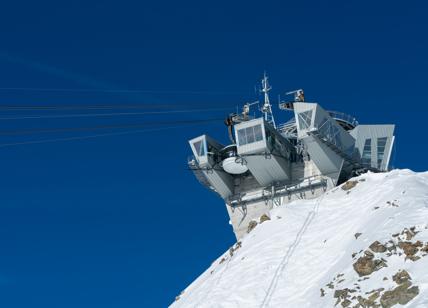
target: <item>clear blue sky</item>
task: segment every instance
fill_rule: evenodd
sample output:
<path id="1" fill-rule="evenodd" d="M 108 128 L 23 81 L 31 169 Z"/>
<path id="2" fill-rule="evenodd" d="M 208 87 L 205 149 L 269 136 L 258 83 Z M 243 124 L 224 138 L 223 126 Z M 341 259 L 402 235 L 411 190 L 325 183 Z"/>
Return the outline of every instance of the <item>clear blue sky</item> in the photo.
<path id="1" fill-rule="evenodd" d="M 423 131 L 427 113 L 428 57 L 426 5 L 399 1 L 284 1 L 268 2 L 170 1 L 86 1 L 9 1 L 2 4 L 0 21 L 0 106 L 15 105 L 125 104 L 129 103 L 168 104 L 174 107 L 235 108 L 246 101 L 255 99 L 254 86 L 266 69 L 270 77 L 274 95 L 304 87 L 307 98 L 320 103 L 327 108 L 355 114 L 361 123 L 395 123 L 397 136 L 396 167 L 427 171 L 425 135 Z M 235 242 L 222 201 L 200 185 L 186 168 L 189 139 L 205 132 L 227 142 L 226 130 L 221 120 L 210 124 L 144 133 L 53 143 L 0 147 L 0 307 L 165 307 L 218 256 Z M 31 128 L 129 124 L 145 121 L 166 121 L 222 118 L 228 111 L 195 114 L 121 117 L 105 119 L 0 120 L 0 130 Z M 134 89 L 181 93 L 122 93 L 10 90 L 4 88 L 96 89 Z M 0 136 L 0 144 L 74 135 L 62 133 L 27 136 Z M 277 112 L 277 121 L 285 121 L 289 115 Z M 2 117 L 14 114 L 0 111 Z"/>

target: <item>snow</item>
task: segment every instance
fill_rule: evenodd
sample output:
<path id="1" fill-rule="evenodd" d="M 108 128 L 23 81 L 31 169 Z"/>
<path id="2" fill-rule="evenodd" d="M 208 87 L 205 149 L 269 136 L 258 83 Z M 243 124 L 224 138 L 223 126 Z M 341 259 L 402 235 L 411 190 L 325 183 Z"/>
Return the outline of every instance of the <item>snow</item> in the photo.
<path id="1" fill-rule="evenodd" d="M 389 291 L 398 285 L 391 278 L 399 269 L 404 269 L 410 274 L 412 284 L 419 287 L 419 294 L 404 307 L 428 307 L 428 256 L 422 256 L 416 261 L 406 259 L 406 255 L 393 254 L 388 257 L 382 253 L 376 258 L 385 258 L 387 266 L 373 273 L 363 280 L 354 269 L 352 265 L 375 240 L 385 243 L 391 240 L 397 241 L 403 236 L 391 237 L 407 228 L 415 227 L 418 232 L 411 241 L 419 240 L 425 244 L 428 240 L 428 172 L 416 173 L 409 170 L 395 170 L 388 173 L 368 173 L 352 180 L 358 181 L 356 186 L 346 191 L 340 187 L 336 187 L 317 199 L 309 200 L 299 200 L 274 209 L 270 213 L 271 220 L 258 225 L 255 229 L 242 239 L 241 243 L 233 246 L 233 257 L 228 250 L 214 262 L 205 272 L 183 291 L 170 307 L 334 307 L 337 300 L 334 296 L 334 290 L 354 287 L 358 284 L 360 294 L 381 288 Z M 327 287 L 330 282 L 334 284 L 334 289 Z M 325 296 L 321 296 L 321 288 L 326 292 Z M 355 233 L 362 233 L 359 237 L 355 238 Z"/>

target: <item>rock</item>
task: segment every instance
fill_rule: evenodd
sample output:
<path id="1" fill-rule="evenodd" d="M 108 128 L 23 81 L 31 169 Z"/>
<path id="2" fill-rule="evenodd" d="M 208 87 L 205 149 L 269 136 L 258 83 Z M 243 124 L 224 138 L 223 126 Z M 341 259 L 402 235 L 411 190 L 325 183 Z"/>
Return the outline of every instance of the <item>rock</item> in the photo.
<path id="1" fill-rule="evenodd" d="M 355 306 L 353 307 L 370 308 L 377 308 L 381 306 L 375 302 L 375 299 L 380 295 L 376 293 L 373 293 L 369 298 L 365 298 L 361 296 L 359 296 L 358 295 L 357 300 L 360 305 L 361 306 Z M 376 297 L 374 296 L 377 295 Z"/>
<path id="2" fill-rule="evenodd" d="M 422 242 L 418 241 L 414 243 L 410 242 L 401 242 L 401 240 L 398 244 L 398 245 L 404 252 L 407 258 L 411 259 L 415 259 L 413 257 L 419 250 L 419 248 L 423 246 Z"/>
<path id="3" fill-rule="evenodd" d="M 358 181 L 354 181 L 350 180 L 352 181 L 347 181 L 346 183 L 341 186 L 342 190 L 347 191 L 355 187 L 358 183 Z"/>
<path id="4" fill-rule="evenodd" d="M 175 301 L 178 301 L 184 293 L 184 291 L 182 291 L 179 295 L 175 297 Z"/>
<path id="5" fill-rule="evenodd" d="M 247 233 L 249 233 L 256 227 L 258 223 L 255 221 L 253 220 L 249 222 L 247 230 Z"/>
<path id="6" fill-rule="evenodd" d="M 400 285 L 412 279 L 406 270 L 402 270 L 398 272 L 391 278 L 396 282 L 396 283 Z"/>
<path id="7" fill-rule="evenodd" d="M 388 249 L 385 246 L 378 241 L 376 241 L 372 243 L 369 247 L 373 252 L 378 253 L 382 253 L 386 251 Z"/>
<path id="8" fill-rule="evenodd" d="M 396 251 L 396 247 L 394 243 L 390 241 L 387 246 L 387 250 L 390 252 Z"/>
<path id="9" fill-rule="evenodd" d="M 362 235 L 362 233 L 355 233 L 354 235 L 357 240 L 358 238 L 358 237 Z"/>
<path id="10" fill-rule="evenodd" d="M 417 232 L 414 232 L 415 228 L 413 227 L 413 231 L 411 231 L 412 228 L 408 229 L 404 229 L 402 233 L 404 235 L 405 235 L 407 241 L 409 241 L 415 236 Z"/>
<path id="11" fill-rule="evenodd" d="M 230 247 L 229 252 L 229 253 L 231 257 L 233 256 L 235 251 L 236 251 L 242 246 L 242 242 L 240 241 L 238 241 L 234 246 Z"/>
<path id="12" fill-rule="evenodd" d="M 416 261 L 420 259 L 422 257 L 416 256 L 411 256 L 407 258 L 410 259 L 412 261 Z"/>
<path id="13" fill-rule="evenodd" d="M 334 298 L 345 299 L 346 299 L 347 296 L 348 298 L 348 294 L 349 290 L 347 288 L 343 289 L 335 290 L 334 294 Z"/>
<path id="14" fill-rule="evenodd" d="M 374 256 L 374 255 L 371 251 L 367 250 L 364 252 L 365 256 L 366 256 L 370 258 L 373 258 Z"/>
<path id="15" fill-rule="evenodd" d="M 394 289 L 383 293 L 380 299 L 380 302 L 383 308 L 389 308 L 397 304 L 404 305 L 411 301 L 415 297 L 419 294 L 419 287 L 417 286 L 410 287 L 411 283 L 409 281 L 400 285 Z"/>
<path id="16" fill-rule="evenodd" d="M 268 215 L 264 214 L 260 217 L 260 218 L 259 220 L 260 224 L 266 221 L 271 220 L 271 219 Z"/>
<path id="17" fill-rule="evenodd" d="M 319 296 L 324 297 L 326 293 L 325 292 L 323 288 L 320 289 L 321 295 Z"/>
<path id="18" fill-rule="evenodd" d="M 373 257 L 369 256 L 363 256 L 365 257 L 360 257 L 353 265 L 354 270 L 360 275 L 358 276 L 365 276 L 369 275 L 375 271 L 379 270 L 380 268 L 388 266 L 385 264 L 387 263 L 382 260 L 377 259 L 373 259 Z"/>

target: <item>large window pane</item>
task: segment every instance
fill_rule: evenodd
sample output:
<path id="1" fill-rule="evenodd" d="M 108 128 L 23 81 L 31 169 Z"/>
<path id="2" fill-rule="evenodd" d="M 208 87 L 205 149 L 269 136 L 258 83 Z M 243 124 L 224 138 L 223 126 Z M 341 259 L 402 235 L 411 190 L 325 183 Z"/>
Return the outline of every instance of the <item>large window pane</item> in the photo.
<path id="1" fill-rule="evenodd" d="M 253 127 L 250 127 L 246 128 L 247 143 L 253 143 L 255 140 L 254 136 L 254 132 Z"/>
<path id="2" fill-rule="evenodd" d="M 257 125 L 245 128 L 238 130 L 238 142 L 239 146 L 240 146 L 263 140 L 263 137 L 262 128 L 260 124 Z"/>
<path id="3" fill-rule="evenodd" d="M 194 143 L 194 146 L 198 156 L 204 156 L 205 154 L 205 150 L 204 143 L 202 141 L 198 141 Z"/>
<path id="4" fill-rule="evenodd" d="M 238 140 L 239 146 L 245 145 L 247 142 L 246 143 L 246 138 L 245 129 L 241 129 L 239 130 L 238 131 Z"/>
<path id="5" fill-rule="evenodd" d="M 302 112 L 298 114 L 299 124 L 301 130 L 309 128 L 311 124 L 312 114 L 312 110 L 309 111 L 303 112 Z"/>
<path id="6" fill-rule="evenodd" d="M 254 126 L 254 131 L 255 141 L 259 141 L 263 140 L 263 137 L 261 125 L 258 125 Z"/>
<path id="7" fill-rule="evenodd" d="M 381 166 L 384 156 L 385 148 L 387 140 L 387 138 L 386 137 L 382 137 L 377 139 L 377 160 L 378 168 L 381 168 Z"/>
<path id="8" fill-rule="evenodd" d="M 371 166 L 371 139 L 366 139 L 363 151 L 362 158 L 362 163 L 367 166 Z"/>

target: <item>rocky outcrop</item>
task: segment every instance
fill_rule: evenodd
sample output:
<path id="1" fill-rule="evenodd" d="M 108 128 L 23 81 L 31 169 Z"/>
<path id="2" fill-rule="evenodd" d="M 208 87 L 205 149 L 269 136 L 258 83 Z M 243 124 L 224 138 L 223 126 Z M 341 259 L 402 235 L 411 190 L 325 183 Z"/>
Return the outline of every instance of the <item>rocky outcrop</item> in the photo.
<path id="1" fill-rule="evenodd" d="M 406 281 L 398 286 L 392 290 L 384 292 L 380 298 L 380 302 L 383 308 L 388 308 L 393 306 L 397 304 L 404 305 L 408 303 L 415 297 L 419 294 L 419 286 L 410 286 L 413 284 L 409 281 Z"/>
<path id="2" fill-rule="evenodd" d="M 369 249 L 375 253 L 382 253 L 386 251 L 387 250 L 386 246 L 382 244 L 378 241 L 374 241 L 369 247 Z"/>
<path id="3" fill-rule="evenodd" d="M 382 278 L 381 283 L 385 282 L 389 289 L 385 290 L 386 286 L 367 292 L 362 292 L 364 281 L 370 279 L 373 272 L 378 271 L 387 266 L 388 258 L 394 255 L 414 262 L 418 261 L 421 258 L 428 255 L 428 243 L 424 243 L 418 240 L 414 241 L 415 235 L 419 232 L 416 227 L 404 228 L 400 233 L 393 234 L 389 240 L 383 243 L 379 241 L 373 241 L 365 251 L 356 252 L 351 255 L 354 260 L 353 268 L 360 278 L 351 288 L 346 286 L 346 278 L 343 274 L 339 274 L 330 282 L 326 285 L 327 289 L 321 289 L 321 296 L 324 297 L 333 292 L 333 297 L 336 301 L 335 306 L 358 308 L 388 308 L 399 304 L 404 305 L 408 303 L 419 294 L 419 287 L 413 285 L 410 273 L 404 269 L 398 270 L 394 275 Z M 390 288 L 391 279 L 397 286 Z M 358 235 L 354 237 L 358 240 Z"/>
<path id="4" fill-rule="evenodd" d="M 374 255 L 368 251 L 366 251 L 366 255 L 362 257 L 359 258 L 353 265 L 354 270 L 358 273 L 359 276 L 366 276 L 371 274 L 375 271 L 387 266 L 386 262 L 382 259 L 374 259 Z"/>
<path id="5" fill-rule="evenodd" d="M 358 183 L 358 181 L 353 180 L 349 180 L 351 181 L 348 181 L 344 184 L 343 184 L 341 188 L 342 188 L 342 190 L 346 191 L 350 190 L 355 187 Z"/>
<path id="6" fill-rule="evenodd" d="M 253 220 L 249 222 L 247 230 L 247 233 L 249 233 L 256 227 L 258 223 L 255 221 Z"/>
<path id="7" fill-rule="evenodd" d="M 260 217 L 259 222 L 260 224 L 266 221 L 267 221 L 272 219 L 266 214 L 264 214 Z"/>

